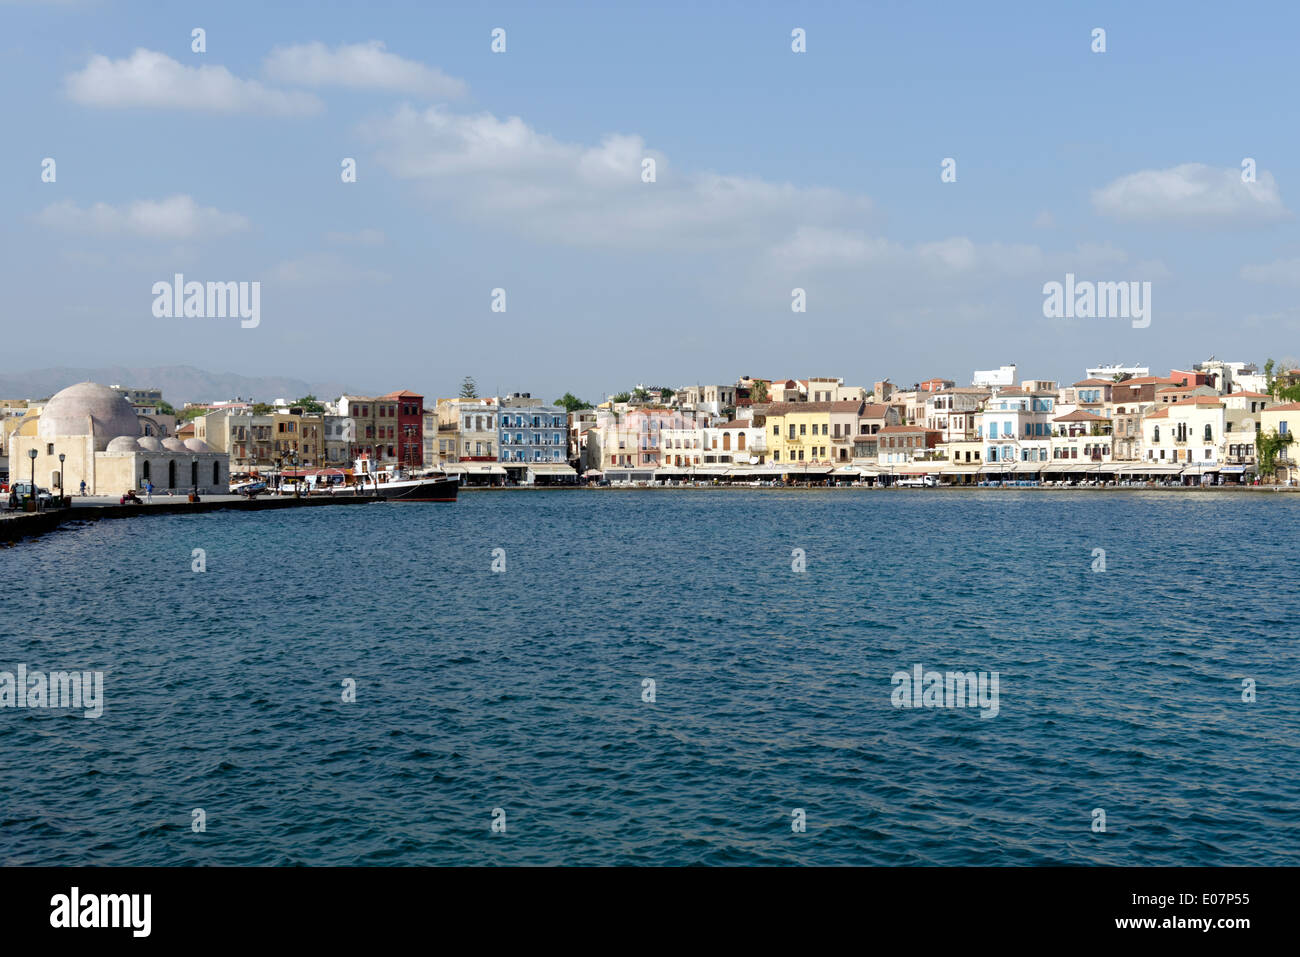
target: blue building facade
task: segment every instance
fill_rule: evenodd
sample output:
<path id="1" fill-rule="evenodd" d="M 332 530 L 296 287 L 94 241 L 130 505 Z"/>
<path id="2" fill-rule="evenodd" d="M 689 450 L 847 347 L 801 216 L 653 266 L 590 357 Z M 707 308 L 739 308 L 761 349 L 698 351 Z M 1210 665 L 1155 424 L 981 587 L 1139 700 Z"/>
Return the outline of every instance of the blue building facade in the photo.
<path id="1" fill-rule="evenodd" d="M 533 464 L 565 464 L 568 457 L 568 422 L 566 410 L 550 406 L 512 406 L 507 399 L 499 409 L 499 461 L 508 468 L 512 466 L 521 467 Z"/>

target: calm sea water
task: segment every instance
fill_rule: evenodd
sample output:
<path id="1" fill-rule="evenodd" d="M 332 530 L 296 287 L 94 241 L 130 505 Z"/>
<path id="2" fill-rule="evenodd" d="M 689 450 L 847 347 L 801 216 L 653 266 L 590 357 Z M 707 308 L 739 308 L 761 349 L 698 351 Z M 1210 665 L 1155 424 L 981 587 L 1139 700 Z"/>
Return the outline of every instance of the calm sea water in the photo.
<path id="1" fill-rule="evenodd" d="M 465 494 L 456 505 L 395 504 L 100 522 L 0 551 L 0 668 L 105 670 L 106 711 L 95 721 L 57 711 L 0 710 L 0 864 L 1300 864 L 1300 600 L 1295 552 L 1300 496 L 1223 494 L 725 490 Z M 927 669 L 999 672 L 999 714 L 982 721 L 977 710 L 894 708 L 890 675 L 919 663 Z M 191 572 L 192 549 L 206 550 L 207 572 Z M 792 809 L 806 811 L 807 833 L 791 832 Z M 343 679 L 356 679 L 357 702 L 341 702 Z M 192 832 L 192 809 L 205 809 L 207 832 Z M 656 702 L 642 702 L 642 679 L 656 680 Z M 1257 682 L 1257 701 L 1242 702 L 1242 679 Z M 506 833 L 492 833 L 493 808 L 505 810 Z M 792 571 L 792 549 L 805 550 L 806 572 Z M 1106 811 L 1106 833 L 1092 832 L 1095 808 Z M 505 549 L 505 572 L 491 572 L 495 548 Z M 1105 549 L 1106 571 L 1093 572 L 1095 548 Z"/>

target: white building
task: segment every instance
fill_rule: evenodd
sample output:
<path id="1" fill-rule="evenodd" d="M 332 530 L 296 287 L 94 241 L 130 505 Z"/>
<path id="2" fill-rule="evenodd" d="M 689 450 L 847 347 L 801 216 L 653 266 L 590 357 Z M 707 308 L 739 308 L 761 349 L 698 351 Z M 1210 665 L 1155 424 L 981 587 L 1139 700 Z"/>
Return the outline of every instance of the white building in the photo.
<path id="1" fill-rule="evenodd" d="M 1086 379 L 1105 379 L 1112 382 L 1116 375 L 1125 374 L 1133 378 L 1141 378 L 1150 376 L 1149 367 L 1133 365 L 1124 365 L 1115 364 L 1090 368 L 1086 369 Z"/>
<path id="2" fill-rule="evenodd" d="M 991 387 L 1008 387 L 1014 385 L 1017 368 L 1015 364 L 1001 366 L 995 370 L 974 371 L 972 382 L 974 386 Z"/>

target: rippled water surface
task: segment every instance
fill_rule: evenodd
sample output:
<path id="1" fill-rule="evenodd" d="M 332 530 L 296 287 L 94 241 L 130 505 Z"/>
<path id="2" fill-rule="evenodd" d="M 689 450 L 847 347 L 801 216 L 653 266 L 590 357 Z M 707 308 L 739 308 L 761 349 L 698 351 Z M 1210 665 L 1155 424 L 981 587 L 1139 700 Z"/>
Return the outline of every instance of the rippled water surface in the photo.
<path id="1" fill-rule="evenodd" d="M 465 493 L 456 505 L 395 504 L 104 521 L 0 550 L 0 669 L 100 669 L 106 673 L 103 717 L 0 707 L 0 864 L 783 864 L 1300 864 L 1300 578 L 1296 545 L 1300 498 L 1288 495 L 970 491 L 650 491 Z M 928 669 L 999 672 L 999 711 L 893 708 L 891 675 L 919 663 Z M 791 832 L 791 809 L 806 809 L 807 833 Z M 206 550 L 207 572 L 191 572 L 192 549 Z M 343 679 L 356 679 L 357 702 L 341 702 Z M 191 831 L 192 808 L 207 812 L 206 833 Z M 506 834 L 492 834 L 493 808 L 505 810 Z M 656 702 L 642 702 L 643 678 L 656 681 Z M 494 548 L 505 549 L 505 573 L 491 572 Z M 1257 701 L 1242 702 L 1244 678 L 1256 681 Z M 805 550 L 806 572 L 792 571 L 792 549 Z M 1096 808 L 1106 811 L 1106 833 L 1091 830 Z M 1106 571 L 1093 572 L 1096 548 L 1105 549 Z"/>

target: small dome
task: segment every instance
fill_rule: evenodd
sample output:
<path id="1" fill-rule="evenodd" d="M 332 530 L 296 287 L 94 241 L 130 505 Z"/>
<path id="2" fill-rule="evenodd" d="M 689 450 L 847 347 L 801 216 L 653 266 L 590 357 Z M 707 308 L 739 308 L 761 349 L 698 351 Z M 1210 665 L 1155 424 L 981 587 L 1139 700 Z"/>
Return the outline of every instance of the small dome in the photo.
<path id="1" fill-rule="evenodd" d="M 161 440 L 161 444 L 164 450 L 179 452 L 184 452 L 188 451 L 185 445 L 179 440 L 172 437 L 168 437 Z"/>
<path id="2" fill-rule="evenodd" d="M 140 432 L 139 422 L 132 405 L 123 395 L 107 387 L 91 382 L 83 382 L 63 389 L 50 398 L 41 411 L 37 428 L 38 436 L 47 441 L 59 436 L 93 436 L 96 450 L 103 450 L 111 438 L 125 435 L 138 436 Z"/>
<path id="3" fill-rule="evenodd" d="M 135 437 L 127 435 L 120 435 L 109 441 L 106 447 L 106 451 L 111 452 L 135 452 L 139 450 L 138 441 Z"/>
<path id="4" fill-rule="evenodd" d="M 197 438 L 189 438 L 182 441 L 185 448 L 196 453 L 212 453 L 216 451 L 209 444 L 202 440 Z"/>
<path id="5" fill-rule="evenodd" d="M 141 450 L 153 452 L 159 452 L 163 451 L 163 446 L 159 439 L 153 436 L 142 436 L 135 440 L 137 445 Z"/>

